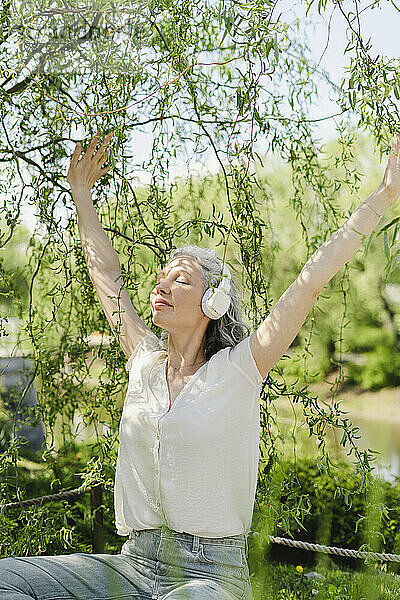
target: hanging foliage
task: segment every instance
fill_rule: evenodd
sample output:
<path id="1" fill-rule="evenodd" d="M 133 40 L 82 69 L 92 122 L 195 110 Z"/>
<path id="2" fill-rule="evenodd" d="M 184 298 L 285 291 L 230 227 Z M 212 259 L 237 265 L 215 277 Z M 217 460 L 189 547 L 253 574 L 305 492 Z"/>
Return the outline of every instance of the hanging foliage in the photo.
<path id="1" fill-rule="evenodd" d="M 1 9 L 0 184 L 1 188 L 0 335 L 6 340 L 9 318 L 18 316 L 20 328 L 16 350 L 32 360 L 40 416 L 46 428 L 47 448 L 44 457 L 52 460 L 87 427 L 94 438 L 93 455 L 99 461 L 88 461 L 84 480 L 111 481 L 115 457 L 119 418 L 126 385 L 125 358 L 106 321 L 89 278 L 77 232 L 76 215 L 66 175 L 75 142 L 83 139 L 83 148 L 97 131 L 113 132 L 110 173 L 95 185 L 94 201 L 104 227 L 120 257 L 124 283 L 140 316 L 152 326 L 148 299 L 157 272 L 173 248 L 188 242 L 216 248 L 227 260 L 242 287 L 244 313 L 253 328 L 267 316 L 277 298 L 271 296 L 270 286 L 279 245 L 271 218 L 274 204 L 280 202 L 259 173 L 259 165 L 274 160 L 289 167 L 291 176 L 289 209 L 297 220 L 303 240 L 303 262 L 338 228 L 356 205 L 361 176 L 354 162 L 354 124 L 370 133 L 383 154 L 399 127 L 400 61 L 374 55 L 358 26 L 360 3 L 303 1 L 303 21 L 289 23 L 279 3 L 267 0 L 201 2 L 192 0 L 93 3 L 85 8 L 74 0 L 51 8 L 33 0 L 19 3 L 4 2 Z M 313 312 L 305 325 L 304 381 L 286 384 L 279 375 L 279 366 L 270 373 L 262 390 L 261 447 L 257 504 L 277 493 L 276 486 L 290 486 L 291 476 L 277 480 L 283 435 L 277 425 L 274 400 L 283 395 L 294 405 L 301 405 L 308 429 L 319 449 L 318 464 L 334 475 L 334 466 L 325 445 L 329 428 L 337 429 L 360 474 L 360 486 L 369 477 L 372 453 L 356 448 L 357 432 L 334 397 L 342 376 L 340 359 L 331 404 L 321 403 L 307 389 L 307 356 L 312 352 Z M 349 40 L 346 53 L 348 67 L 339 88 L 319 68 L 320 57 L 311 55 L 302 32 L 307 12 L 331 13 L 333 6 L 347 21 Z M 339 152 L 329 157 L 319 138 L 319 122 L 312 115 L 322 81 L 337 102 L 336 118 Z M 6 502 L 24 495 L 12 475 L 19 450 L 3 448 L 4 477 L 0 492 Z M 336 330 L 339 341 L 346 323 L 348 270 L 343 270 L 330 289 L 341 297 L 342 314 Z M 398 262 L 397 221 L 393 221 L 386 233 L 388 274 Z M 26 261 L 20 266 L 10 262 L 17 235 Z M 288 507 L 281 505 L 273 519 L 280 527 L 291 520 Z M 22 215 L 29 211 L 34 228 L 29 232 L 20 228 Z M 345 208 L 337 199 L 351 197 Z M 12 405 L 3 405 L 14 419 Z"/>

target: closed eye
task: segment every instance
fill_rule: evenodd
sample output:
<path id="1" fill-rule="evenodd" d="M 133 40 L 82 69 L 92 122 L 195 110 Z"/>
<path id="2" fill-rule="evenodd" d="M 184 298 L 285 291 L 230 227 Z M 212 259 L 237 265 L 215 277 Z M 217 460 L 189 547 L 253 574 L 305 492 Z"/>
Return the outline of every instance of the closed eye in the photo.
<path id="1" fill-rule="evenodd" d="M 177 283 L 181 283 L 185 285 L 190 285 L 186 282 L 181 280 L 176 280 Z"/>

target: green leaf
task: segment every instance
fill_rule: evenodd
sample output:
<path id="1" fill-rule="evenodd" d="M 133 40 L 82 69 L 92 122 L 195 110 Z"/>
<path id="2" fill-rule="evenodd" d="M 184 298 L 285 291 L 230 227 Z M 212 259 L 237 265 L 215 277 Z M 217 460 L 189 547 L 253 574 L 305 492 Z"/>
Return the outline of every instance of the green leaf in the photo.
<path id="1" fill-rule="evenodd" d="M 389 240 L 387 231 L 384 231 L 384 250 L 385 256 L 387 260 L 390 260 L 390 253 Z"/>
<path id="2" fill-rule="evenodd" d="M 377 232 L 377 236 L 378 236 L 382 233 L 385 232 L 394 225 L 400 223 L 400 216 L 398 217 L 396 217 L 384 226 Z"/>
<path id="3" fill-rule="evenodd" d="M 259 125 L 263 125 L 264 124 L 262 119 L 256 107 L 254 110 L 254 117 L 257 122 Z"/>

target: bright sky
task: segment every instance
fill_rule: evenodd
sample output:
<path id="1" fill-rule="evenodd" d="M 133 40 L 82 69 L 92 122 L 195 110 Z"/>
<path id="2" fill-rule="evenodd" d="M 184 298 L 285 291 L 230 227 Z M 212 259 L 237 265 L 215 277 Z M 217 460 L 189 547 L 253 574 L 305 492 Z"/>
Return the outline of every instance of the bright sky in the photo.
<path id="1" fill-rule="evenodd" d="M 360 15 L 361 23 L 361 33 L 366 38 L 371 38 L 373 53 L 394 58 L 400 58 L 400 39 L 399 35 L 400 17 L 400 2 L 398 11 L 389 0 L 382 0 L 376 8 L 367 10 Z M 347 42 L 346 37 L 346 22 L 338 9 L 335 8 L 331 22 L 331 29 L 329 45 L 321 62 L 321 67 L 325 68 L 337 82 L 340 80 L 345 60 L 343 52 Z M 321 57 L 328 38 L 328 24 L 332 10 L 320 15 L 314 10 L 313 19 L 315 26 L 310 42 L 316 57 Z M 304 5 L 294 0 L 280 0 L 277 6 L 278 12 L 282 12 L 286 15 L 286 11 L 291 12 L 295 17 L 304 18 L 305 14 Z M 361 6 L 366 5 L 365 1 Z"/>
<path id="2" fill-rule="evenodd" d="M 349 56 L 344 56 L 344 50 L 347 44 L 346 33 L 347 24 L 337 5 L 332 15 L 332 9 L 319 16 L 316 8 L 311 12 L 313 24 L 306 28 L 311 52 L 317 63 L 321 59 L 320 68 L 328 72 L 332 81 L 338 85 L 344 76 L 344 67 L 349 60 Z M 400 0 L 398 12 L 390 0 L 381 0 L 380 6 L 374 9 L 369 9 L 361 14 L 362 34 L 367 38 L 371 37 L 373 53 L 399 59 L 400 53 Z M 296 19 L 306 20 L 304 3 L 299 0 L 278 0 L 275 11 L 275 16 L 282 12 L 282 20 L 289 22 Z M 321 118 L 338 112 L 336 104 L 330 100 L 328 87 L 321 84 L 319 88 L 319 102 L 314 111 L 311 118 Z M 336 136 L 335 123 L 330 120 L 320 122 L 318 129 L 318 138 L 329 139 Z M 153 134 L 145 135 L 138 132 L 135 137 L 135 147 L 140 149 L 141 154 L 150 152 Z M 213 172 L 219 169 L 218 163 L 210 151 L 208 159 L 205 164 L 205 155 L 200 156 L 199 171 L 208 169 Z M 183 176 L 187 175 L 187 165 L 177 165 L 171 170 L 174 174 Z M 364 1 L 360 3 L 360 10 L 372 3 Z M 141 181 L 146 181 L 146 174 L 139 175 Z M 194 170 L 196 165 L 194 160 L 189 167 Z M 328 40 L 329 20 L 330 30 L 328 47 L 326 48 Z M 354 7 L 354 2 L 348 2 L 347 5 Z M 345 0 L 343 6 L 347 6 Z"/>
<path id="3" fill-rule="evenodd" d="M 347 23 L 336 5 L 334 12 L 328 11 L 323 15 L 318 15 L 316 9 L 313 13 L 314 26 L 308 29 L 310 47 L 317 63 L 321 58 L 320 68 L 326 70 L 334 82 L 339 84 L 344 74 L 344 68 L 349 58 L 343 53 L 347 43 L 346 31 Z M 372 55 L 384 55 L 390 58 L 400 58 L 400 2 L 398 11 L 389 0 L 382 0 L 376 8 L 367 10 L 361 14 L 361 33 L 365 39 L 371 38 L 372 48 Z M 294 0 L 281 0 L 278 5 L 281 11 L 287 10 L 299 18 L 304 18 L 304 7 L 302 3 Z M 327 115 L 335 111 L 335 104 L 330 102 L 326 92 L 321 89 L 319 113 Z M 334 133 L 333 125 L 328 122 L 321 122 L 321 136 L 330 138 Z M 331 18 L 328 48 L 325 49 L 328 39 L 328 25 Z M 371 3 L 362 2 L 359 10 Z"/>

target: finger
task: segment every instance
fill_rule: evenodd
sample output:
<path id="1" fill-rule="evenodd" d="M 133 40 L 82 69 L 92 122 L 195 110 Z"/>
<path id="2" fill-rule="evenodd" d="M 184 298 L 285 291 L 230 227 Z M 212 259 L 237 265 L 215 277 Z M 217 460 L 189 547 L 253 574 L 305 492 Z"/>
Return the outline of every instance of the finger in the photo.
<path id="1" fill-rule="evenodd" d="M 89 156 L 92 156 L 98 143 L 99 138 L 101 134 L 100 130 L 92 139 L 88 147 L 88 149 L 87 151 Z"/>
<path id="2" fill-rule="evenodd" d="M 105 148 L 110 144 L 111 140 L 112 134 L 108 134 L 104 139 L 104 140 L 100 146 L 100 149 Z"/>
<path id="3" fill-rule="evenodd" d="M 111 147 L 106 149 L 109 139 L 107 142 L 103 142 L 96 154 L 95 159 L 101 164 L 107 160 L 108 160 L 111 151 Z"/>
<path id="4" fill-rule="evenodd" d="M 100 177 L 101 177 L 106 174 L 112 169 L 114 165 L 109 165 L 111 166 L 101 168 L 100 171 Z"/>
<path id="5" fill-rule="evenodd" d="M 71 163 L 72 167 L 76 167 L 77 164 L 79 160 L 80 155 L 82 151 L 82 146 L 80 142 L 77 142 L 72 156 Z"/>
<path id="6" fill-rule="evenodd" d="M 105 159 L 105 161 L 103 162 L 109 161 L 111 153 L 111 148 L 108 148 L 106 152 Z"/>
<path id="7" fill-rule="evenodd" d="M 112 134 L 108 134 L 104 139 L 102 143 L 99 147 L 95 155 L 94 154 L 94 158 L 100 162 L 105 159 L 104 158 L 105 154 L 104 151 L 107 146 L 110 142 Z"/>
<path id="8" fill-rule="evenodd" d="M 101 134 L 101 131 L 98 131 L 92 138 L 89 146 L 91 145 L 95 145 L 98 141 L 99 138 Z"/>
<path id="9" fill-rule="evenodd" d="M 400 147 L 400 137 L 398 134 L 396 137 L 396 141 L 391 144 L 391 155 L 396 154 L 397 154 Z"/>
<path id="10" fill-rule="evenodd" d="M 110 141 L 113 134 L 111 131 L 110 133 L 106 135 L 102 144 L 102 146 L 106 146 Z"/>
<path id="11" fill-rule="evenodd" d="M 112 133 L 108 133 L 104 138 L 103 142 L 100 144 L 99 149 L 107 146 L 108 142 L 109 143 L 112 136 Z"/>
<path id="12" fill-rule="evenodd" d="M 387 166 L 388 169 L 392 169 L 396 167 L 398 164 L 398 155 L 395 148 L 392 145 L 391 152 L 388 159 Z"/>
<path id="13" fill-rule="evenodd" d="M 392 155 L 397 162 L 398 162 L 400 151 L 400 136 L 398 133 L 396 137 L 397 138 L 395 143 L 392 144 L 391 151 L 391 157 Z"/>
<path id="14" fill-rule="evenodd" d="M 100 165 L 101 165 L 108 160 L 110 153 L 110 149 L 106 149 L 108 150 L 103 150 L 102 152 L 99 150 L 96 157 L 98 160 Z"/>

